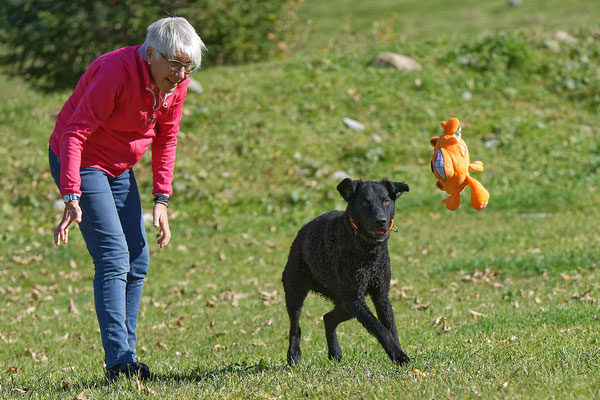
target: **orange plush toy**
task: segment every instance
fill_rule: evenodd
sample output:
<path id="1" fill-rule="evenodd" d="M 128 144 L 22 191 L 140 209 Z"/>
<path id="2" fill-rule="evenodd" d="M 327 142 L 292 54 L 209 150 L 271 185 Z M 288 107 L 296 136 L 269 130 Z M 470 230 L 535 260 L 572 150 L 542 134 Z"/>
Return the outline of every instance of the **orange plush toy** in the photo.
<path id="1" fill-rule="evenodd" d="M 451 196 L 443 201 L 448 209 L 453 210 L 457 209 L 460 203 L 460 195 L 468 184 L 471 191 L 471 205 L 477 210 L 485 208 L 489 200 L 489 193 L 480 182 L 469 175 L 469 169 L 480 172 L 484 170 L 482 161 L 470 162 L 469 152 L 466 144 L 461 138 L 461 126 L 458 118 L 450 118 L 448 122 L 444 121 L 440 123 L 444 130 L 444 134 L 440 137 L 433 137 L 430 142 L 434 149 L 431 165 L 432 171 L 437 179 L 436 186 L 441 190 L 448 192 Z"/>

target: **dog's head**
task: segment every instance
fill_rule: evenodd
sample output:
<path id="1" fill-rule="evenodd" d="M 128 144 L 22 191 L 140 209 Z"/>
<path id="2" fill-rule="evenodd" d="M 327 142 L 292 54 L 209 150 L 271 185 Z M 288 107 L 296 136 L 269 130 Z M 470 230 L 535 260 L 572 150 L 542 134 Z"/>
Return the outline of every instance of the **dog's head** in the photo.
<path id="1" fill-rule="evenodd" d="M 409 191 L 409 186 L 403 182 L 392 182 L 385 179 L 378 182 L 370 181 L 352 180 L 346 177 L 337 187 L 340 194 L 348 202 L 347 212 L 356 231 L 361 237 L 370 242 L 379 243 L 384 242 L 389 236 L 390 232 L 393 227 L 393 221 L 395 214 L 395 202 L 403 193 Z"/>

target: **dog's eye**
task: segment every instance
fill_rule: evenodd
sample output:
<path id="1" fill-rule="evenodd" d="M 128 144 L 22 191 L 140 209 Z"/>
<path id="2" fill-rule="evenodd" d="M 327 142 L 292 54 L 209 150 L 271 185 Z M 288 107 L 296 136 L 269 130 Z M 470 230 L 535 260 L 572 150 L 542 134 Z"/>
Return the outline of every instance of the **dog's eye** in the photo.
<path id="1" fill-rule="evenodd" d="M 384 200 L 383 201 L 383 205 L 387 206 L 388 205 L 390 204 L 390 200 L 386 199 Z"/>

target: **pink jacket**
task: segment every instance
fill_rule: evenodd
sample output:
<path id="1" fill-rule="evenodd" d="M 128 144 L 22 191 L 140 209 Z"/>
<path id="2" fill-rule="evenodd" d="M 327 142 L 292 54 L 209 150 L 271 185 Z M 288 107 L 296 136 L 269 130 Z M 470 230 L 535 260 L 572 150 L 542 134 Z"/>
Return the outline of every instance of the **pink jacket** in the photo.
<path id="1" fill-rule="evenodd" d="M 171 194 L 177 137 L 182 113 L 182 106 L 187 93 L 188 78 L 177 86 L 176 90 L 164 99 L 157 99 L 152 90 L 148 65 L 138 53 L 139 45 L 123 48 L 104 54 L 91 63 L 60 112 L 50 139 L 50 146 L 61 162 L 60 186 L 61 194 L 73 193 L 81 194 L 79 168 L 97 168 L 113 176 L 118 176 L 137 163 L 148 148 L 152 145 L 153 192 Z"/>

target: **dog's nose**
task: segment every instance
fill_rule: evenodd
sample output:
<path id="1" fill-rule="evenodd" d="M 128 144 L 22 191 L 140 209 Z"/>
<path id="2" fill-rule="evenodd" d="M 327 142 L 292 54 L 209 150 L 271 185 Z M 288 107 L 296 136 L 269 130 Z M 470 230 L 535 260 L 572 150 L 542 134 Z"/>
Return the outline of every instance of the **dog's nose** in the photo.
<path id="1" fill-rule="evenodd" d="M 383 218 L 381 218 L 376 221 L 377 225 L 382 227 L 386 225 L 387 221 L 387 219 Z"/>

